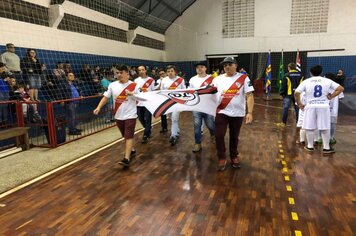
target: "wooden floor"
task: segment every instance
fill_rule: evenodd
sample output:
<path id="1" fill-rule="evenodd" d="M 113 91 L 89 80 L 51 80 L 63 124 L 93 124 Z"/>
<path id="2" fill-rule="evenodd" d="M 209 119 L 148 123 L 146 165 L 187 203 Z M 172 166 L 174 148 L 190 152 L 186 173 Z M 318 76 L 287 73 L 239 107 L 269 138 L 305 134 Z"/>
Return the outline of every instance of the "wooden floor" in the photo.
<path id="1" fill-rule="evenodd" d="M 323 157 L 319 151 L 309 154 L 295 144 L 296 134 L 295 127 L 290 126 L 282 130 L 274 124 L 280 121 L 280 101 L 269 102 L 269 106 L 262 100 L 256 100 L 255 121 L 251 126 L 243 126 L 241 131 L 240 152 L 243 159 L 243 167 L 238 170 L 228 169 L 221 174 L 216 171 L 217 159 L 215 155 L 215 148 L 206 135 L 201 153 L 196 155 L 191 152 L 193 144 L 192 114 L 188 113 L 181 114 L 181 138 L 175 147 L 170 147 L 167 137 L 159 133 L 160 125 L 154 126 L 153 137 L 148 145 L 136 144 L 138 153 L 130 168 L 125 170 L 116 163 L 123 155 L 123 143 L 117 144 L 28 187 L 12 194 L 0 200 L 0 235 L 189 235 L 352 235 L 356 230 L 356 147 L 356 128 L 353 117 L 340 117 L 337 135 L 336 153 L 331 157 Z M 141 133 L 136 136 L 136 140 L 141 139 Z"/>

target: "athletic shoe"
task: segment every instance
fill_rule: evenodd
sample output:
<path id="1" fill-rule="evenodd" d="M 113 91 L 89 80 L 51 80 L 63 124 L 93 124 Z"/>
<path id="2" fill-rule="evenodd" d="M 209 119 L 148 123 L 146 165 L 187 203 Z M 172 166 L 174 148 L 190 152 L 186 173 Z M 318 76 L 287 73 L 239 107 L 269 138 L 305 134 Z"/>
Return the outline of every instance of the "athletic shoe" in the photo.
<path id="1" fill-rule="evenodd" d="M 328 149 L 323 149 L 322 153 L 323 151 L 323 154 L 330 154 L 335 153 L 335 150 L 332 148 Z"/>
<path id="2" fill-rule="evenodd" d="M 309 152 L 313 152 L 314 150 L 314 148 L 310 148 L 306 146 L 305 145 L 304 149 Z"/>
<path id="3" fill-rule="evenodd" d="M 166 129 L 162 129 L 160 132 L 160 133 L 165 134 L 169 131 Z"/>
<path id="4" fill-rule="evenodd" d="M 219 172 L 221 172 L 225 170 L 226 168 L 226 160 L 219 160 L 218 169 Z"/>
<path id="5" fill-rule="evenodd" d="M 201 144 L 195 144 L 193 150 L 192 151 L 193 153 L 197 153 L 201 151 L 202 149 L 202 148 Z"/>
<path id="6" fill-rule="evenodd" d="M 241 168 L 241 164 L 238 157 L 231 159 L 231 166 L 234 168 Z"/>
<path id="7" fill-rule="evenodd" d="M 337 142 L 335 138 L 331 138 L 333 139 L 330 139 L 330 144 L 332 145 L 337 143 L 335 142 Z"/>
<path id="8" fill-rule="evenodd" d="M 143 136 L 141 143 L 144 144 L 148 143 L 148 137 L 147 136 Z"/>
<path id="9" fill-rule="evenodd" d="M 177 143 L 178 137 L 176 136 L 172 136 L 169 141 L 171 144 L 171 146 L 173 146 Z"/>
<path id="10" fill-rule="evenodd" d="M 297 144 L 301 145 L 305 145 L 305 141 L 301 141 L 297 140 L 296 143 Z"/>
<path id="11" fill-rule="evenodd" d="M 126 158 L 123 158 L 119 163 L 119 164 L 124 166 L 127 167 L 129 166 L 130 162 L 130 160 Z"/>
<path id="12" fill-rule="evenodd" d="M 282 123 L 277 123 L 276 125 L 281 128 L 283 128 L 287 125 L 285 123 L 281 122 Z"/>
<path id="13" fill-rule="evenodd" d="M 215 136 L 213 135 L 211 135 L 210 138 L 212 143 L 215 144 L 216 142 Z"/>

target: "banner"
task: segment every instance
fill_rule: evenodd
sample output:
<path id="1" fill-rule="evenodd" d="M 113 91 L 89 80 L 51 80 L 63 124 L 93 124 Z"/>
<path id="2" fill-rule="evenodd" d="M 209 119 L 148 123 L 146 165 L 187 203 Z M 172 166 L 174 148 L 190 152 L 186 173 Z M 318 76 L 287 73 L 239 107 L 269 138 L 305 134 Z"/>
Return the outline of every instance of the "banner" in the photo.
<path id="1" fill-rule="evenodd" d="M 146 107 L 156 119 L 162 115 L 163 115 L 177 111 L 196 111 L 201 112 L 215 116 L 218 104 L 217 87 L 207 87 L 205 88 L 196 89 L 174 90 L 165 90 L 142 93 L 134 95 L 137 100 L 142 101 L 142 105 Z"/>

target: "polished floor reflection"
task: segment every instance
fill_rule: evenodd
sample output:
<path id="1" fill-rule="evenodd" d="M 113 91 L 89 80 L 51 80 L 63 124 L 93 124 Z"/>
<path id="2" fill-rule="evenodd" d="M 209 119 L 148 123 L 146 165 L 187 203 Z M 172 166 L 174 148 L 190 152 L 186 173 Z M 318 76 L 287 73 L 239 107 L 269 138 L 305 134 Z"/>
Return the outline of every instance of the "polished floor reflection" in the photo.
<path id="1" fill-rule="evenodd" d="M 0 235 L 167 235 L 341 235 L 352 235 L 356 230 L 356 183 L 354 179 L 356 175 L 356 127 L 355 118 L 351 116 L 340 116 L 336 135 L 337 141 L 335 154 L 329 157 L 323 156 L 319 149 L 310 154 L 295 144 L 297 135 L 294 125 L 281 129 L 274 124 L 280 121 L 280 101 L 267 102 L 257 99 L 255 110 L 255 122 L 251 125 L 243 125 L 239 145 L 243 164 L 241 169 L 237 170 L 230 168 L 221 173 L 216 171 L 217 160 L 214 146 L 205 131 L 202 152 L 197 154 L 192 153 L 193 140 L 192 113 L 181 113 L 181 137 L 176 146 L 171 147 L 168 141 L 169 137 L 159 133 L 159 124 L 153 128 L 153 137 L 147 145 L 139 143 L 142 133 L 136 135 L 138 153 L 129 169 L 124 169 L 116 162 L 122 158 L 123 143 L 117 144 L 26 188 L 12 194 L 0 200 Z"/>

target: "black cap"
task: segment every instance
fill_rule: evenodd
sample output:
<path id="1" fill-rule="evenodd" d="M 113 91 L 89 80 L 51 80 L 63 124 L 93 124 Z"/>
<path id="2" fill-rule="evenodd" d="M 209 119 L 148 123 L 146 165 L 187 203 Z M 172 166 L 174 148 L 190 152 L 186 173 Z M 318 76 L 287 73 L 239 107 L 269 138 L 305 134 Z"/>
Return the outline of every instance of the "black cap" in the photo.
<path id="1" fill-rule="evenodd" d="M 237 64 L 237 62 L 234 57 L 228 57 L 224 58 L 224 60 L 219 64 L 222 65 L 223 65 L 227 63 L 232 63 Z"/>
<path id="2" fill-rule="evenodd" d="M 203 66 L 207 67 L 207 63 L 205 61 L 201 61 L 194 64 L 195 68 L 196 67 L 200 65 Z"/>

